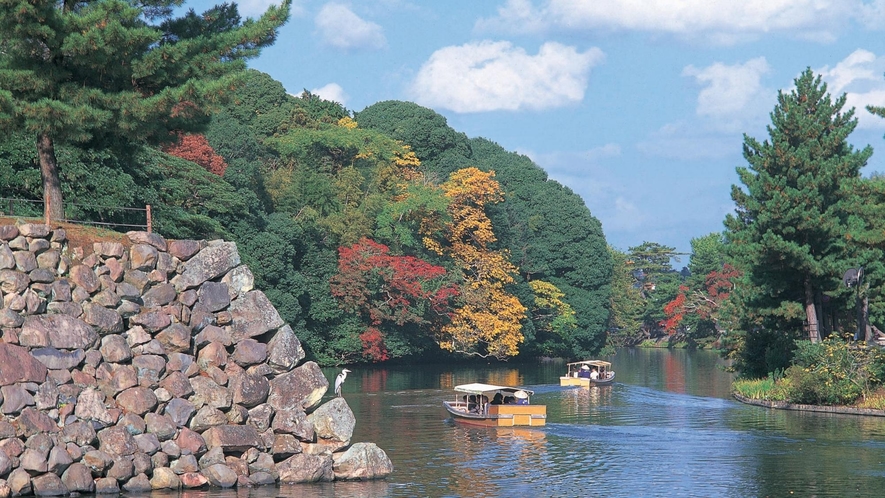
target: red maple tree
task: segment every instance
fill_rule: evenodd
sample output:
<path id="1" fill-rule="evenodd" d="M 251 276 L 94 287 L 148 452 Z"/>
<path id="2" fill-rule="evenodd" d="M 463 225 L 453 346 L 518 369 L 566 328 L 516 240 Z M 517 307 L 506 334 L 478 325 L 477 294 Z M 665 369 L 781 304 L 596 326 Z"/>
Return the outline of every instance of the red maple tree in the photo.
<path id="1" fill-rule="evenodd" d="M 223 176 L 226 169 L 227 165 L 223 158 L 214 151 L 203 134 L 186 134 L 181 132 L 177 132 L 178 138 L 175 143 L 168 145 L 163 148 L 163 152 L 198 164 L 208 171 L 219 176 Z"/>
<path id="2" fill-rule="evenodd" d="M 703 320 L 715 320 L 722 302 L 728 298 L 734 287 L 734 279 L 740 276 L 740 272 L 730 264 L 725 264 L 721 270 L 710 272 L 705 278 L 702 290 L 692 290 L 684 284 L 679 287 L 679 292 L 673 300 L 665 305 L 664 311 L 666 316 L 663 326 L 670 335 L 674 334 L 687 313 L 693 313 Z"/>
<path id="3" fill-rule="evenodd" d="M 429 312 L 446 316 L 450 299 L 458 294 L 457 287 L 444 281 L 446 271 L 443 267 L 434 265 L 413 256 L 390 256 L 388 247 L 363 237 L 359 242 L 348 247 L 339 247 L 339 272 L 330 279 L 331 294 L 339 299 L 342 309 L 358 313 L 365 318 L 369 326 L 360 336 L 364 357 L 374 361 L 384 361 L 390 357 L 384 343 L 384 334 L 380 326 L 386 322 L 401 326 L 407 323 L 425 323 Z"/>

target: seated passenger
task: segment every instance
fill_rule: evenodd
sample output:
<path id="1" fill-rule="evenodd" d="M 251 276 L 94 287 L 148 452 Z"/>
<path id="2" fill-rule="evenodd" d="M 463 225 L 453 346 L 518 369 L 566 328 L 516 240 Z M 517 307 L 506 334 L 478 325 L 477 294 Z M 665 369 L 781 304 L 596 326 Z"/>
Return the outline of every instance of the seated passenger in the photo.
<path id="1" fill-rule="evenodd" d="M 519 405 L 528 405 L 529 403 L 528 399 L 528 395 L 525 391 L 519 390 L 514 393 L 514 397 L 516 398 L 516 404 Z"/>
<path id="2" fill-rule="evenodd" d="M 580 370 L 578 374 L 578 377 L 583 378 L 590 378 L 590 367 L 587 365 L 582 365 Z"/>
<path id="3" fill-rule="evenodd" d="M 590 373 L 590 379 L 595 380 L 599 378 L 599 373 L 597 369 L 595 367 Z"/>
<path id="4" fill-rule="evenodd" d="M 512 396 L 509 395 L 504 397 L 504 404 L 515 404 L 516 402 L 516 398 L 513 396 Z"/>
<path id="5" fill-rule="evenodd" d="M 491 402 L 491 404 L 496 405 L 500 405 L 504 403 L 504 398 L 502 393 L 501 392 L 497 392 L 494 396 Z"/>

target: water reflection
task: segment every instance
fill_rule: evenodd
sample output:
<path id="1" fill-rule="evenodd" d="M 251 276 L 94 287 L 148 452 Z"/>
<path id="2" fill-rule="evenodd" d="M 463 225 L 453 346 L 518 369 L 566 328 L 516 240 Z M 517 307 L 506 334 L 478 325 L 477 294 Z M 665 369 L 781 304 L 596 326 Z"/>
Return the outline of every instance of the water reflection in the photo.
<path id="1" fill-rule="evenodd" d="M 779 411 L 741 404 L 730 398 L 731 375 L 724 370 L 724 363 L 715 353 L 659 350 L 624 350 L 611 360 L 618 377 L 613 386 L 562 389 L 558 382 L 566 363 L 553 361 L 527 365 L 498 364 L 462 366 L 424 365 L 419 367 L 353 368 L 343 393 L 357 420 L 353 441 L 373 441 L 386 451 L 396 469 L 386 481 L 325 483 L 231 491 L 202 491 L 187 498 L 265 498 L 276 497 L 551 496 L 581 496 L 585 494 L 620 496 L 740 497 L 749 496 L 880 496 L 885 480 L 885 418 Z M 441 404 L 453 395 L 453 386 L 471 382 L 524 386 L 536 392 L 531 402 L 547 404 L 548 426 L 541 428 L 478 428 L 453 423 Z M 331 381 L 339 370 L 330 368 L 324 372 Z"/>

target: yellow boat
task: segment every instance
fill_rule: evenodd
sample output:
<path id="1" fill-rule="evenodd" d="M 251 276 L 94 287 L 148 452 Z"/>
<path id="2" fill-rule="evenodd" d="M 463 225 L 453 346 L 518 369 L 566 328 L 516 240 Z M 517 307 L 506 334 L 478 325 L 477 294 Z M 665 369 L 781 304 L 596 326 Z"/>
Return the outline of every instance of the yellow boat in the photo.
<path id="1" fill-rule="evenodd" d="M 477 383 L 458 385 L 454 388 L 456 392 L 454 401 L 443 401 L 444 406 L 456 421 L 466 424 L 491 427 L 534 426 L 544 426 L 546 422 L 546 405 L 532 405 L 530 401 L 533 391 L 518 387 L 500 386 Z"/>
<path id="2" fill-rule="evenodd" d="M 598 386 L 609 385 L 613 383 L 615 378 L 615 373 L 611 368 L 611 363 L 600 360 L 585 360 L 567 364 L 567 371 L 565 375 L 560 377 L 560 386 Z"/>

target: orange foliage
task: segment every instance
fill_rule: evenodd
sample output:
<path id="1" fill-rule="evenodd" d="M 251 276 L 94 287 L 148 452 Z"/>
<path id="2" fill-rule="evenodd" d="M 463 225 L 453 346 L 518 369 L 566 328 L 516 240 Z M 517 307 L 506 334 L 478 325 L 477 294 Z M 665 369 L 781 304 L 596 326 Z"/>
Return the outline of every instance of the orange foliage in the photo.
<path id="1" fill-rule="evenodd" d="M 441 187 L 451 202 L 448 210 L 452 220 L 447 229 L 448 253 L 465 274 L 461 292 L 463 304 L 451 313 L 451 322 L 440 331 L 439 343 L 444 349 L 470 354 L 503 358 L 518 354 L 518 346 L 524 340 L 520 322 L 525 316 L 526 309 L 517 298 L 506 292 L 504 286 L 512 282 L 516 267 L 511 263 L 507 252 L 493 250 L 488 247 L 496 241 L 491 221 L 486 215 L 484 209 L 485 204 L 499 202 L 503 197 L 493 172 L 484 172 L 473 167 L 455 171 Z M 440 245 L 428 245 L 433 250 L 444 252 Z"/>
<path id="2" fill-rule="evenodd" d="M 227 166 L 223 158 L 215 152 L 206 139 L 202 134 L 184 134 L 178 131 L 178 139 L 176 143 L 167 146 L 163 148 L 163 152 L 198 164 L 208 171 L 219 176 L 223 176 Z"/>

